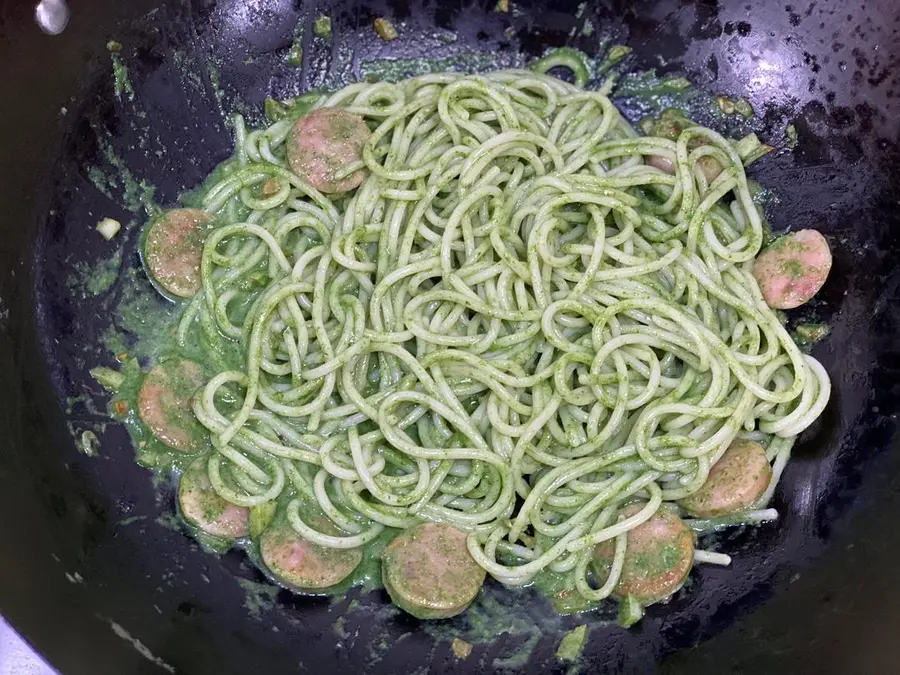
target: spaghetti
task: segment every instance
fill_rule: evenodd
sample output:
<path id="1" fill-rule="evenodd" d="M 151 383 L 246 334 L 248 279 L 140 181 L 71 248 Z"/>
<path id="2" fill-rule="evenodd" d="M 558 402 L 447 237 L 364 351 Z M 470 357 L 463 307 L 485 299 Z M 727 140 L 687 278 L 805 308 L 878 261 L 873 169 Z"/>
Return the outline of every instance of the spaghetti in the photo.
<path id="1" fill-rule="evenodd" d="M 739 437 L 761 442 L 774 469 L 771 483 L 755 507 L 763 509 L 771 497 L 797 435 L 820 415 L 829 397 L 830 380 L 819 362 L 801 352 L 761 295 L 751 269 L 763 242 L 763 220 L 752 197 L 743 166 L 760 154 L 755 136 L 734 143 L 707 128 L 689 126 L 675 140 L 640 136 L 604 95 L 533 71 L 499 71 L 476 77 L 444 72 L 395 83 L 355 84 L 311 100 L 313 108 L 341 108 L 364 118 L 372 131 L 359 162 L 347 164 L 336 178 L 365 171 L 357 190 L 329 198 L 291 171 L 285 149 L 293 117 L 252 131 L 236 118 L 236 153 L 229 170 L 205 195 L 202 207 L 216 222 L 202 250 L 202 286 L 180 318 L 178 337 L 202 334 L 218 372 L 193 399 L 194 414 L 211 435 L 208 475 L 217 494 L 234 505 L 256 507 L 282 499 L 289 524 L 304 539 L 329 548 L 363 547 L 387 528 L 408 528 L 424 520 L 451 524 L 468 533 L 467 546 L 476 563 L 505 585 L 525 585 L 544 569 L 569 577 L 572 587 L 592 603 L 611 595 L 622 572 L 627 533 L 660 509 L 699 490 L 728 446 Z M 616 545 L 606 578 L 594 578 L 590 565 L 593 548 L 606 540 Z M 727 522 L 757 522 L 773 518 L 772 510 L 755 510 Z M 323 530 L 304 508 L 312 502 L 334 527 Z M 230 367 L 219 354 L 237 343 L 241 367 Z M 711 157 L 723 170 L 710 180 L 699 164 Z M 728 556 L 698 551 L 697 561 L 727 564 Z M 635 514 L 620 520 L 621 508 L 638 497 L 644 501 Z M 670 162 L 672 175 L 649 164 L 651 157 Z M 695 530 L 729 523 L 696 519 Z"/>

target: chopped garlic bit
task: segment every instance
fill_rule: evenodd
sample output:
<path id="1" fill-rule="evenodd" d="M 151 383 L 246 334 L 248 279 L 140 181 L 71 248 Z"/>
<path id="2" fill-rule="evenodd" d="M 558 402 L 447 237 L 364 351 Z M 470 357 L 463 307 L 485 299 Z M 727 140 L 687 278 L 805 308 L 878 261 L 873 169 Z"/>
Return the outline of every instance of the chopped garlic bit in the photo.
<path id="1" fill-rule="evenodd" d="M 459 659 L 466 659 L 471 653 L 473 648 L 472 644 L 457 637 L 452 640 L 451 649 L 456 657 Z"/>
<path id="2" fill-rule="evenodd" d="M 111 218 L 105 218 L 96 225 L 96 228 L 106 240 L 110 240 L 118 233 L 121 228 L 120 222 Z"/>

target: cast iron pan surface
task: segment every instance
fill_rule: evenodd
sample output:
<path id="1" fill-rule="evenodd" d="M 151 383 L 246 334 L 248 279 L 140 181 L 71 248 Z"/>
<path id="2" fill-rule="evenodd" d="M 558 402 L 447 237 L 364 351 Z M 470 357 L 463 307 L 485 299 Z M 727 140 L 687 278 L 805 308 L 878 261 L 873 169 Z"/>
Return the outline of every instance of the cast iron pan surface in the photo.
<path id="1" fill-rule="evenodd" d="M 494 0 L 482 3 L 326 2 L 315 5 L 287 0 L 199 0 L 73 2 L 71 23 L 59 38 L 40 34 L 28 3 L 0 2 L 0 235 L 0 610 L 62 673 L 488 672 L 512 668 L 523 645 L 534 647 L 522 668 L 565 672 L 553 654 L 564 631 L 586 621 L 591 627 L 581 672 L 897 672 L 895 633 L 900 626 L 899 537 L 894 536 L 900 501 L 895 413 L 900 392 L 898 283 L 900 60 L 900 17 L 889 0 L 848 4 L 834 0 L 757 8 L 745 0 L 606 2 L 577 18 L 578 2 L 513 0 L 510 15 L 493 12 Z M 133 175 L 154 185 L 156 202 L 169 205 L 232 151 L 223 111 L 242 110 L 258 117 L 264 98 L 357 76 L 366 58 L 450 56 L 465 50 L 492 54 L 502 62 L 566 43 L 596 52 L 599 41 L 579 34 L 585 20 L 635 49 L 635 67 L 683 74 L 710 91 L 748 97 L 759 114 L 762 139 L 782 145 L 785 124 L 794 123 L 800 143 L 761 161 L 752 173 L 782 198 L 771 219 L 776 230 L 818 227 L 831 238 L 835 266 L 814 312 L 832 325 L 832 334 L 814 350 L 831 375 L 836 389 L 824 417 L 801 438 L 775 501 L 783 520 L 776 526 L 734 531 L 718 543 L 735 557 L 730 569 L 703 567 L 669 605 L 652 607 L 641 624 L 628 632 L 594 614 L 555 619 L 535 594 L 487 587 L 496 640 L 477 646 L 467 661 L 454 660 L 447 639 L 388 605 L 383 592 L 332 600 L 271 592 L 254 608 L 245 588 L 262 580 L 240 553 L 211 557 L 166 518 L 173 511 L 171 490 L 153 488 L 148 472 L 135 465 L 125 431 L 111 424 L 103 435 L 99 457 L 79 453 L 72 433 L 101 427 L 104 396 L 85 372 L 105 355 L 96 346 L 115 317 L 119 285 L 108 295 L 87 295 L 69 281 L 78 264 L 108 259 L 118 242 L 106 244 L 92 228 L 102 216 L 140 223 L 142 216 L 122 185 L 92 182 L 91 167 L 109 168 L 112 155 Z M 336 41 L 329 55 L 304 42 L 314 66 L 301 72 L 284 65 L 296 27 L 322 11 L 332 17 Z M 133 91 L 116 96 L 106 41 L 118 39 Z M 375 16 L 390 16 L 400 28 L 400 40 L 384 44 L 370 28 Z M 125 268 L 136 265 L 137 227 L 125 232 Z M 474 618 L 461 617 L 442 625 L 447 636 L 474 630 Z"/>

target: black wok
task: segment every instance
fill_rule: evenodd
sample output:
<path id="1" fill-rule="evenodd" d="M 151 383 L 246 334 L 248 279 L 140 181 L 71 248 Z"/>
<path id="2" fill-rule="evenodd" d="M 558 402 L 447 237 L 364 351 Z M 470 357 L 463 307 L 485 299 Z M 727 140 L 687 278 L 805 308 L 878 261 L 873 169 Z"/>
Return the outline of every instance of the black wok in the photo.
<path id="1" fill-rule="evenodd" d="M 0 604 L 1 613 L 62 673 L 107 673 L 486 672 L 516 665 L 508 657 L 531 639 L 526 669 L 566 670 L 553 656 L 562 632 L 584 621 L 591 625 L 585 671 L 636 672 L 896 672 L 900 601 L 900 538 L 895 533 L 900 504 L 900 450 L 897 446 L 900 249 L 900 16 L 891 1 L 798 0 L 791 5 L 730 0 L 589 3 L 580 19 L 575 0 L 512 0 L 510 15 L 493 12 L 494 2 L 320 2 L 318 8 L 298 0 L 72 1 L 72 22 L 57 38 L 41 34 L 33 19 L 33 3 L 0 1 Z M 466 662 L 452 659 L 448 641 L 388 607 L 381 593 L 362 595 L 343 621 L 350 599 L 334 601 L 262 592 L 264 602 L 253 605 L 260 579 L 239 553 L 213 558 L 162 517 L 172 509 L 170 492 L 153 488 L 146 471 L 136 466 L 123 429 L 108 427 L 97 458 L 79 452 L 73 433 L 100 425 L 102 396 L 85 371 L 105 355 L 93 345 L 116 317 L 114 297 L 83 295 L 68 281 L 79 263 L 108 256 L 111 249 L 92 228 L 101 217 L 141 220 L 127 209 L 122 184 L 91 182 L 91 167 L 110 169 L 109 146 L 131 174 L 156 186 L 155 200 L 170 204 L 182 189 L 196 185 L 231 149 L 213 78 L 220 77 L 223 109 L 258 111 L 266 94 L 287 95 L 322 82 L 316 67 L 299 73 L 283 65 L 298 22 L 321 11 L 331 14 L 337 44 L 353 49 L 352 76 L 364 58 L 442 56 L 469 49 L 511 58 L 567 43 L 596 50 L 598 41 L 576 35 L 585 21 L 635 48 L 635 66 L 684 73 L 706 89 L 749 98 L 760 115 L 763 140 L 781 144 L 786 124 L 794 123 L 800 143 L 760 162 L 753 172 L 782 199 L 771 215 L 775 229 L 817 227 L 831 238 L 836 263 L 815 314 L 833 324 L 832 334 L 814 351 L 832 374 L 836 392 L 823 419 L 803 436 L 775 500 L 783 518 L 779 525 L 732 533 L 724 544 L 736 556 L 732 568 L 695 570 L 692 587 L 628 632 L 591 615 L 558 619 L 543 615 L 530 595 L 488 589 L 491 598 L 515 598 L 495 611 L 494 640 L 478 646 Z M 133 92 L 115 90 L 106 42 L 118 39 Z M 370 29 L 375 16 L 390 16 L 401 26 L 401 39 L 386 45 Z M 136 264 L 134 228 L 125 237 L 125 267 Z M 462 618 L 446 634 L 472 629 Z"/>

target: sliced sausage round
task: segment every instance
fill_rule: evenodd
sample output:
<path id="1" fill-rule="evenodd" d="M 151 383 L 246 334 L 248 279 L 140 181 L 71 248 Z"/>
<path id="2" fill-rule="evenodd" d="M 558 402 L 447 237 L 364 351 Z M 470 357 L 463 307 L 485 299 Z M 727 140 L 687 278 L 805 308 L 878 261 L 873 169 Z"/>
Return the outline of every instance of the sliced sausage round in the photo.
<path id="1" fill-rule="evenodd" d="M 177 297 L 191 297 L 201 288 L 201 276 L 200 269 L 203 247 L 211 225 L 211 217 L 201 209 L 170 209 L 153 222 L 147 235 L 144 248 L 144 258 L 151 275 L 165 291 Z"/>
<path id="2" fill-rule="evenodd" d="M 781 237 L 763 250 L 758 256 L 754 264 L 753 273 L 760 288 L 764 299 L 769 306 L 776 309 L 790 309 L 795 308 L 809 301 L 821 288 L 825 282 L 832 265 L 832 255 L 828 244 L 824 236 L 816 230 L 805 229 Z"/>
<path id="3" fill-rule="evenodd" d="M 732 443 L 715 465 L 711 468 L 706 482 L 700 490 L 680 501 L 680 505 L 691 514 L 698 517 L 711 517 L 723 515 L 748 508 L 753 505 L 765 491 L 772 477 L 772 470 L 763 447 L 755 442 L 738 440 Z"/>
<path id="4" fill-rule="evenodd" d="M 670 507 L 662 506 L 651 518 L 629 531 L 626 536 L 626 554 L 620 579 L 613 594 L 620 599 L 631 596 L 644 606 L 666 599 L 678 590 L 684 583 L 692 566 L 694 546 L 693 535 L 688 527 Z M 605 579 L 608 574 L 614 557 L 615 545 L 613 540 L 598 543 L 594 551 L 594 565 L 599 576 Z M 639 512 L 646 504 L 640 503 L 630 505 L 623 510 L 620 518 L 627 518 Z"/>
<path id="5" fill-rule="evenodd" d="M 359 169 L 348 176 L 340 177 L 349 165 L 360 161 L 363 147 L 371 134 L 362 117 L 339 108 L 319 108 L 296 121 L 286 141 L 286 154 L 291 169 L 299 176 L 323 193 L 340 193 L 354 189 L 362 183 L 365 173 Z"/>
<path id="6" fill-rule="evenodd" d="M 140 418 L 153 434 L 169 447 L 185 453 L 199 452 L 208 446 L 208 433 L 195 417 L 191 405 L 191 397 L 205 382 L 201 367 L 194 362 L 180 359 L 171 359 L 157 364 L 145 376 L 138 393 L 138 413 Z"/>
<path id="7" fill-rule="evenodd" d="M 289 586 L 307 590 L 318 590 L 332 587 L 347 578 L 362 561 L 362 548 L 339 549 L 325 547 L 302 538 L 290 525 L 287 521 L 281 521 L 269 527 L 262 535 L 259 542 L 260 554 L 265 565 L 274 576 Z M 326 527 L 324 523 L 317 520 L 314 525 L 325 531 Z M 326 533 L 337 534 L 333 529 Z"/>
<path id="8" fill-rule="evenodd" d="M 466 533 L 451 525 L 427 522 L 411 527 L 400 534 L 387 546 L 382 556 L 383 582 L 394 604 L 415 617 L 422 619 L 439 619 L 452 617 L 463 612 L 476 597 L 485 579 L 485 570 L 478 565 L 468 552 Z"/>
<path id="9" fill-rule="evenodd" d="M 249 532 L 249 509 L 226 501 L 215 491 L 210 481 L 207 470 L 208 457 L 200 457 L 192 462 L 182 476 L 179 485 L 178 497 L 182 515 L 189 522 L 208 534 L 226 539 L 233 539 L 247 536 Z"/>

